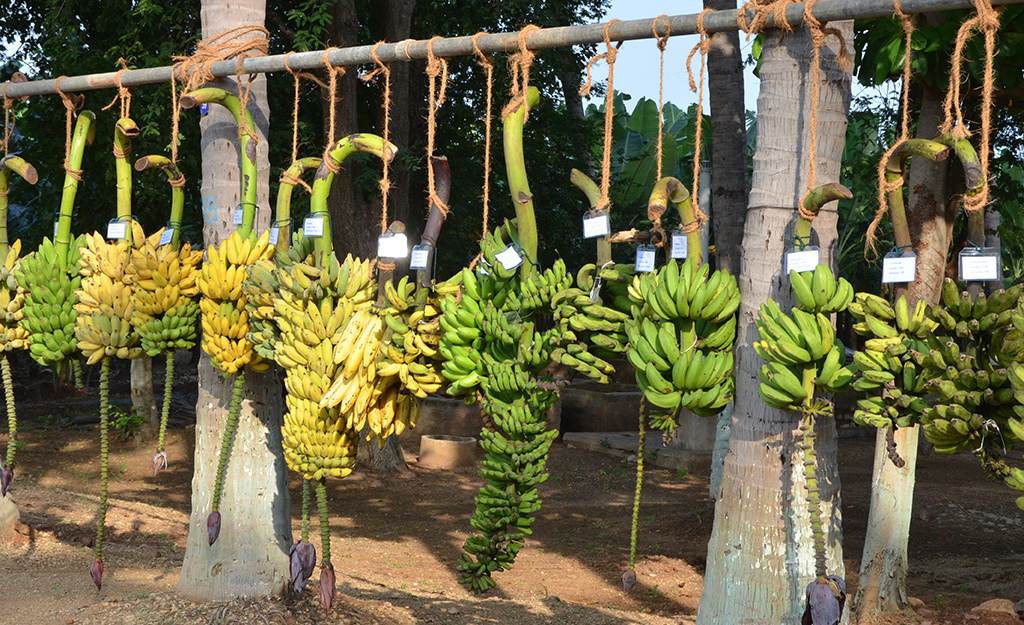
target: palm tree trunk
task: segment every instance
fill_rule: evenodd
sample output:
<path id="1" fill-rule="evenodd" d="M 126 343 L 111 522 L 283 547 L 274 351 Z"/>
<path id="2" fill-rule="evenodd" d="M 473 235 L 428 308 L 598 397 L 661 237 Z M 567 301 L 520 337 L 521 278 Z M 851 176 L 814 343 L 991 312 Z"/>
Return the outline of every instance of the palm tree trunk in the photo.
<path id="1" fill-rule="evenodd" d="M 757 335 L 753 323 L 760 305 L 770 296 L 786 309 L 794 303 L 787 279 L 782 273 L 784 253 L 791 247 L 797 205 L 807 188 L 812 50 L 806 28 L 787 35 L 780 43 L 777 33 L 767 35 L 762 53 L 761 90 L 758 102 L 758 138 L 750 200 L 745 222 L 740 285 L 742 300 L 736 350 L 736 398 L 730 439 L 707 557 L 707 572 L 697 620 L 698 625 L 750 623 L 798 624 L 803 611 L 803 592 L 814 573 L 814 555 L 799 443 L 799 415 L 767 408 L 756 392 L 761 361 L 750 345 Z M 823 51 L 817 135 L 817 185 L 838 181 L 849 107 L 851 75 L 836 62 L 837 43 L 830 37 Z M 843 575 L 840 504 L 834 420 L 818 420 L 818 473 L 829 573 Z M 836 212 L 833 205 L 822 211 L 813 224 L 824 263 L 833 262 L 836 234 Z M 847 43 L 852 41 L 852 22 L 838 22 Z"/>
<path id="2" fill-rule="evenodd" d="M 227 470 L 220 506 L 224 522 L 218 541 L 210 547 L 206 527 L 219 455 L 219 450 L 232 390 L 231 379 L 226 380 L 204 352 L 200 358 L 195 457 L 189 536 L 177 593 L 192 600 L 230 600 L 235 598 L 283 594 L 289 578 L 289 550 L 291 543 L 291 519 L 286 467 L 282 453 L 281 432 L 283 407 L 280 376 L 275 372 L 265 374 L 247 373 L 242 407 Z M 220 106 L 211 106 L 208 114 L 201 119 L 203 168 L 203 204 L 214 203 L 216 220 L 204 222 L 204 242 L 208 246 L 217 244 L 233 231 L 232 212 L 241 200 L 238 129 L 231 115 Z M 257 132 L 258 210 L 254 230 L 267 229 L 270 217 L 268 144 L 269 118 L 265 77 L 260 75 L 254 79 L 248 108 L 253 115 Z M 264 23 L 265 1 L 229 2 L 222 0 L 204 0 L 201 11 L 204 39 L 237 26 Z M 215 85 L 235 93 L 239 92 L 234 80 L 218 81 Z"/>

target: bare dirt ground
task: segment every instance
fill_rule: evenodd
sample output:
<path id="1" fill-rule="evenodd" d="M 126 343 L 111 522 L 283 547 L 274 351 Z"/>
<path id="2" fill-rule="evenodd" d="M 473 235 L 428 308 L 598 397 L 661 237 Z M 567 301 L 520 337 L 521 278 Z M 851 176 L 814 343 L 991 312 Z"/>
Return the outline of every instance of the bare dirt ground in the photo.
<path id="1" fill-rule="evenodd" d="M 103 591 L 97 592 L 88 575 L 99 485 L 98 426 L 69 424 L 71 407 L 41 400 L 22 410 L 25 446 L 12 492 L 33 539 L 0 549 L 0 624 L 244 623 L 453 624 L 661 624 L 693 622 L 702 591 L 706 549 L 714 513 L 707 505 L 708 473 L 705 467 L 684 473 L 653 469 L 646 473 L 640 519 L 636 588 L 626 595 L 618 582 L 628 560 L 634 467 L 621 459 L 554 444 L 549 464 L 550 479 L 542 488 L 544 503 L 531 538 L 511 571 L 498 575 L 498 589 L 486 598 L 476 598 L 458 586 L 453 567 L 465 538 L 479 480 L 473 471 L 454 472 L 424 469 L 411 462 L 409 476 L 379 476 L 363 473 L 331 482 L 333 552 L 338 584 L 334 610 L 325 617 L 319 607 L 316 574 L 303 597 L 280 601 L 263 599 L 211 604 L 189 603 L 174 596 L 186 541 L 192 463 L 188 427 L 168 432 L 170 470 L 151 478 L 152 443 L 119 442 L 112 445 L 110 494 Z M 974 457 L 925 455 L 920 458 L 910 551 L 909 591 L 918 607 L 892 623 L 1007 625 L 1020 620 L 1008 614 L 969 611 L 993 597 L 1016 601 L 1024 597 L 1024 518 L 1008 488 L 985 479 Z M 868 511 L 873 438 L 855 437 L 839 441 L 847 579 L 853 596 Z M 293 494 L 294 532 L 299 532 L 299 497 Z"/>

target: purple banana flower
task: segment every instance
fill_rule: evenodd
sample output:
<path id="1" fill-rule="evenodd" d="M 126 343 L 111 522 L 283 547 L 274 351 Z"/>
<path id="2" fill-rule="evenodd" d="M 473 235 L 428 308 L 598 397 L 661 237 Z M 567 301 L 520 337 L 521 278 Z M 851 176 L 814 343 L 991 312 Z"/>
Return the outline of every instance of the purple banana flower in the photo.
<path id="1" fill-rule="evenodd" d="M 841 577 L 829 575 L 825 579 L 812 581 L 806 589 L 806 608 L 801 620 L 802 625 L 838 625 L 841 619 L 846 597 L 846 587 L 845 582 Z"/>
<path id="2" fill-rule="evenodd" d="M 631 569 L 626 569 L 622 574 L 621 580 L 622 582 L 622 587 L 624 592 L 629 592 L 637 582 L 637 577 L 635 571 Z"/>
<path id="3" fill-rule="evenodd" d="M 207 524 L 209 543 L 210 547 L 217 541 L 221 527 L 221 515 L 218 510 L 210 513 L 207 520 Z"/>
<path id="4" fill-rule="evenodd" d="M 329 612 L 335 593 L 335 574 L 331 563 L 321 567 L 320 583 L 321 597 L 321 605 L 325 608 L 325 612 Z"/>
<path id="5" fill-rule="evenodd" d="M 5 467 L 0 470 L 0 497 L 5 497 L 8 491 L 10 484 L 13 479 L 13 468 Z"/>
<path id="6" fill-rule="evenodd" d="M 159 451 L 155 453 L 153 460 L 153 477 L 155 478 L 162 469 L 166 469 L 168 465 L 166 453 L 162 451 Z"/>
<path id="7" fill-rule="evenodd" d="M 101 588 L 102 576 L 104 567 L 101 559 L 96 558 L 92 563 L 90 567 L 90 573 L 92 580 L 99 591 Z"/>
<path id="8" fill-rule="evenodd" d="M 312 574 L 316 563 L 316 554 L 315 547 L 308 542 L 302 541 L 293 544 L 290 551 L 290 570 L 291 584 L 293 591 L 297 594 L 301 594 L 305 587 L 309 578 Z"/>

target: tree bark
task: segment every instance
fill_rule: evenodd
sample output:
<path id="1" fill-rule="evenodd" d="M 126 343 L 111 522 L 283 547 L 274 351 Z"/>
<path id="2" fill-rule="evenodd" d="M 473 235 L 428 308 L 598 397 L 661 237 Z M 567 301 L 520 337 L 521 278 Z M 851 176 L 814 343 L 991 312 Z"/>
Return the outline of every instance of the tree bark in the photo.
<path id="1" fill-rule="evenodd" d="M 0 544 L 14 540 L 17 536 L 17 529 L 20 524 L 20 517 L 18 508 L 9 491 L 4 497 L 0 498 Z"/>
<path id="2" fill-rule="evenodd" d="M 223 431 L 232 390 L 232 380 L 226 380 L 211 364 L 205 352 L 200 358 L 194 477 L 192 481 L 192 508 L 186 553 L 177 589 L 180 595 L 193 600 L 218 600 L 283 594 L 289 579 L 289 549 L 291 545 L 290 500 L 281 437 L 283 407 L 280 376 L 276 371 L 261 375 L 247 370 L 243 402 L 226 472 L 220 509 L 223 516 L 223 528 L 215 545 L 209 546 L 206 528 Z M 216 245 L 232 231 L 232 211 L 240 202 L 240 160 L 237 127 L 231 115 L 221 106 L 211 106 L 208 114 L 201 119 L 203 168 L 202 196 L 205 207 L 212 204 L 215 220 L 204 222 L 204 241 L 207 246 Z M 268 144 L 269 118 L 265 76 L 254 78 L 249 104 L 259 140 L 257 145 L 258 195 L 257 231 L 267 228 L 270 217 Z M 201 13 L 204 39 L 236 26 L 264 23 L 264 2 L 230 3 L 220 0 L 204 0 Z M 237 94 L 234 79 L 215 84 Z"/>
<path id="3" fill-rule="evenodd" d="M 140 431 L 143 439 L 150 440 L 156 437 L 159 427 L 159 413 L 157 409 L 152 382 L 152 358 L 145 356 L 131 361 L 130 370 L 130 380 L 132 401 L 137 415 L 145 420 L 145 424 Z"/>
<path id="4" fill-rule="evenodd" d="M 804 611 L 804 589 L 814 573 L 812 536 L 806 500 L 805 477 L 798 447 L 799 415 L 768 408 L 756 394 L 760 361 L 750 344 L 757 339 L 753 322 L 761 303 L 771 296 L 786 310 L 794 303 L 787 279 L 782 273 L 784 254 L 791 246 L 797 205 L 807 188 L 812 47 L 805 27 L 780 40 L 775 32 L 767 35 L 762 53 L 761 90 L 758 102 L 758 137 L 749 207 L 745 222 L 739 283 L 742 296 L 736 351 L 736 395 L 732 429 L 708 552 L 704 591 L 697 618 L 698 625 L 762 623 L 796 625 Z M 838 181 L 849 107 L 851 75 L 836 62 L 837 43 L 830 37 L 823 48 L 817 135 L 817 185 Z M 817 465 L 829 574 L 843 575 L 839 476 L 837 470 L 835 420 L 822 418 L 817 424 Z M 836 211 L 833 204 L 821 212 L 813 225 L 824 263 L 833 263 L 836 243 Z M 840 29 L 848 43 L 852 41 L 852 21 L 829 24 Z"/>
<path id="5" fill-rule="evenodd" d="M 900 469 L 888 461 L 885 430 L 877 430 L 871 499 L 855 604 L 860 624 L 869 625 L 876 613 L 895 613 L 909 606 L 905 580 L 908 572 L 908 545 L 920 434 L 918 426 L 898 429 L 895 433 L 896 451 L 907 463 Z M 907 217 L 917 262 L 917 280 L 908 287 L 907 298 L 911 306 L 922 298 L 929 304 L 937 303 L 946 269 L 951 230 L 948 220 L 956 216 L 947 213 L 946 184 L 949 160 L 936 162 L 923 158 L 913 158 L 909 165 L 908 181 L 909 193 Z M 942 117 L 942 93 L 925 86 L 922 95 L 916 137 L 932 139 L 936 137 Z"/>

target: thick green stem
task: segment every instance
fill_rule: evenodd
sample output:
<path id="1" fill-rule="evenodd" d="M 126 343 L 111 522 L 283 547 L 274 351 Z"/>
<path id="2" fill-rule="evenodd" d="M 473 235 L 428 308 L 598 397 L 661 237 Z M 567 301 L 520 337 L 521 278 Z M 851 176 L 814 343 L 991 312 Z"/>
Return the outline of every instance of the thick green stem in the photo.
<path id="1" fill-rule="evenodd" d="M 601 196 L 601 192 L 599 187 L 591 178 L 581 171 L 574 168 L 571 170 L 570 181 L 585 194 L 592 210 L 596 209 L 600 201 Z M 596 238 L 597 249 L 596 254 L 597 266 L 601 267 L 610 262 L 612 258 L 611 251 L 610 234 Z M 611 205 L 609 204 L 608 208 L 610 220 Z"/>
<path id="2" fill-rule="evenodd" d="M 520 246 L 532 262 L 537 262 L 538 238 L 532 193 L 529 187 L 523 145 L 523 135 L 526 107 L 533 108 L 540 102 L 539 90 L 531 86 L 528 91 L 525 105 L 521 104 L 505 118 L 503 129 L 503 138 L 507 178 L 517 218 L 517 227 Z M 529 270 L 528 263 L 524 263 L 522 270 L 525 279 Z"/>
<path id="3" fill-rule="evenodd" d="M 244 368 L 235 375 L 232 397 L 222 439 L 221 450 L 214 487 L 212 507 L 212 512 L 219 512 L 219 506 L 222 493 L 223 482 L 237 425 L 242 399 L 245 375 Z"/>
<path id="4" fill-rule="evenodd" d="M 636 478 L 632 517 L 630 545 L 629 570 L 635 570 L 637 536 L 639 519 L 639 510 L 642 487 L 646 432 L 645 421 L 646 416 L 643 405 L 641 405 L 639 416 Z"/>
<path id="5" fill-rule="evenodd" d="M 681 226 L 685 229 L 690 228 L 686 233 L 687 241 L 687 259 L 693 260 L 698 267 L 704 263 L 702 256 L 702 246 L 700 228 L 695 226 L 696 216 L 692 204 L 692 199 L 686 187 L 678 180 L 672 177 L 665 177 L 658 181 L 653 188 L 648 204 L 648 217 L 653 221 L 657 222 L 667 209 L 670 200 L 676 207 L 679 215 Z"/>
<path id="6" fill-rule="evenodd" d="M 34 167 L 17 155 L 8 155 L 0 159 L 0 259 L 6 258 L 9 250 L 9 242 L 7 226 L 8 207 L 9 179 L 12 172 L 17 173 L 30 184 L 35 184 L 38 180 L 38 175 Z"/>
<path id="7" fill-rule="evenodd" d="M 826 560 L 825 541 L 821 513 L 819 488 L 815 470 L 816 461 L 814 424 L 816 419 L 812 413 L 806 413 L 803 417 L 801 426 L 805 476 L 807 493 L 808 512 L 810 519 L 813 536 L 815 556 L 815 574 L 818 580 L 823 582 L 826 578 Z"/>
<path id="8" fill-rule="evenodd" d="M 14 390 L 10 364 L 5 352 L 0 355 L 0 371 L 2 371 L 2 377 L 7 408 L 7 413 L 9 429 L 8 449 L 7 449 L 5 466 L 9 469 L 13 469 L 16 449 L 17 422 L 15 408 Z"/>
<path id="9" fill-rule="evenodd" d="M 965 175 L 965 184 L 969 195 L 973 195 L 984 186 L 983 174 L 979 157 L 969 139 L 955 140 L 950 134 L 939 136 L 936 141 L 951 148 L 960 162 Z"/>
<path id="10" fill-rule="evenodd" d="M 323 214 L 325 219 L 329 219 L 327 201 L 334 175 L 346 158 L 356 152 L 368 152 L 389 163 L 397 154 L 397 147 L 375 135 L 364 133 L 356 133 L 340 139 L 325 153 L 324 158 L 316 172 L 312 189 L 310 214 Z M 332 243 L 329 229 L 325 227 L 324 235 L 315 243 L 315 249 L 319 252 L 328 253 L 332 251 Z"/>
<path id="11" fill-rule="evenodd" d="M 166 174 L 171 188 L 172 198 L 168 226 L 173 229 L 171 242 L 172 248 L 177 248 L 179 239 L 184 202 L 184 195 L 183 188 L 185 184 L 185 178 L 172 161 L 165 157 L 157 155 L 148 155 L 137 160 L 134 166 L 137 171 L 141 171 L 152 168 L 162 169 Z"/>
<path id="12" fill-rule="evenodd" d="M 82 365 L 77 359 L 70 359 L 70 366 L 72 373 L 73 382 L 76 388 L 84 390 L 85 386 Z"/>
<path id="13" fill-rule="evenodd" d="M 300 540 L 303 542 L 309 542 L 310 518 L 310 514 L 312 494 L 312 488 L 310 480 L 303 478 L 302 487 L 302 507 L 301 530 L 301 535 Z"/>
<path id="14" fill-rule="evenodd" d="M 123 117 L 118 120 L 115 126 L 113 148 L 115 159 L 115 165 L 117 192 L 117 218 L 121 220 L 127 220 L 131 218 L 132 190 L 132 167 L 128 160 L 131 150 L 131 138 L 139 136 L 139 129 L 135 122 L 129 118 Z M 132 234 L 130 224 L 125 235 L 130 242 Z"/>
<path id="15" fill-rule="evenodd" d="M 316 492 L 319 510 L 321 533 L 321 555 L 322 553 L 321 565 L 322 569 L 331 567 L 331 557 L 330 546 L 331 540 L 329 522 L 329 514 L 327 504 L 327 496 L 325 482 L 325 478 L 321 477 L 316 484 Z"/>
<path id="16" fill-rule="evenodd" d="M 323 160 L 317 157 L 306 157 L 295 161 L 285 171 L 280 178 L 275 213 L 275 219 L 272 225 L 278 227 L 278 237 L 276 245 L 276 252 L 285 252 L 289 249 L 291 234 L 291 227 L 290 206 L 292 193 L 302 174 L 310 170 L 318 168 Z"/>
<path id="17" fill-rule="evenodd" d="M 100 396 L 100 450 L 101 456 L 100 479 L 100 500 L 97 524 L 97 533 L 94 551 L 95 560 L 102 560 L 102 547 L 104 535 L 105 518 L 108 505 L 108 475 L 109 453 L 108 427 L 109 423 L 109 393 L 110 357 L 104 357 L 101 364 L 99 388 Z"/>
<path id="18" fill-rule="evenodd" d="M 241 192 L 243 216 L 242 223 L 238 228 L 241 238 L 249 237 L 253 230 L 257 197 L 257 177 L 255 125 L 249 110 L 243 111 L 238 97 L 222 89 L 209 87 L 196 90 L 182 96 L 179 101 L 183 109 L 189 109 L 204 103 L 218 104 L 226 108 L 233 116 L 240 130 L 241 176 Z"/>
<path id="19" fill-rule="evenodd" d="M 158 436 L 157 449 L 158 453 L 164 451 L 165 437 L 169 415 L 172 396 L 174 361 L 174 351 L 169 351 L 166 355 L 164 396 L 162 406 L 161 419 Z"/>
<path id="20" fill-rule="evenodd" d="M 71 173 L 66 172 L 61 201 L 57 233 L 54 240 L 55 248 L 55 255 L 59 266 L 62 271 L 67 271 L 68 248 L 71 241 L 71 218 L 78 187 L 78 179 Z M 93 124 L 96 116 L 90 111 L 82 111 L 78 116 L 73 135 L 67 165 L 68 170 L 76 172 L 80 169 L 85 146 L 93 144 L 95 136 L 95 128 Z"/>
<path id="21" fill-rule="evenodd" d="M 804 200 L 803 207 L 807 213 L 816 216 L 822 207 L 829 202 L 842 199 L 850 199 L 854 196 L 849 189 L 839 183 L 830 183 L 818 187 L 809 192 Z M 812 219 L 800 214 L 794 231 L 794 247 L 800 249 L 809 244 L 812 227 Z"/>

